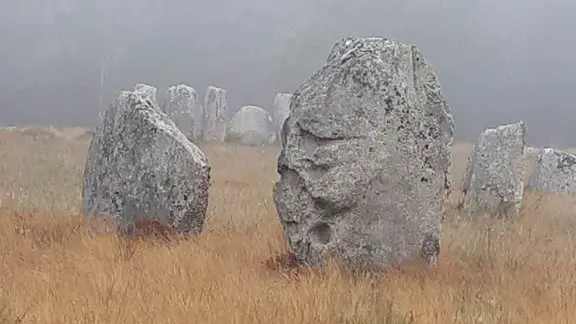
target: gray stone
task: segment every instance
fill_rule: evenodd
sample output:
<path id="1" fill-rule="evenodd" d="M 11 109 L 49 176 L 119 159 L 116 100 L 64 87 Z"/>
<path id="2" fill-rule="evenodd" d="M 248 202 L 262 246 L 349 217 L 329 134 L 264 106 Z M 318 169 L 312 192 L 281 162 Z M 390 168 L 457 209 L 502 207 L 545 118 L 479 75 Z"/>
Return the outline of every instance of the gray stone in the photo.
<path id="1" fill-rule="evenodd" d="M 299 261 L 312 265 L 322 265 L 325 256 L 335 254 L 349 264 L 363 266 L 392 266 L 420 258 L 433 262 L 438 252 L 432 249 L 439 246 L 445 202 L 449 194 L 454 122 L 433 68 L 417 48 L 388 38 L 344 38 L 333 46 L 326 64 L 297 89 L 292 100 L 289 115 L 282 128 L 282 148 L 278 160 L 278 171 L 281 177 L 274 187 L 274 199 L 279 218 L 291 249 Z"/>
<path id="2" fill-rule="evenodd" d="M 228 106 L 227 97 L 227 92 L 220 88 L 213 86 L 209 86 L 206 92 L 204 102 L 204 121 L 205 125 L 204 136 L 204 140 L 210 142 L 224 142 L 226 135 Z"/>
<path id="3" fill-rule="evenodd" d="M 277 140 L 280 140 L 282 126 L 289 114 L 290 109 L 290 105 L 291 99 L 293 95 L 288 93 L 278 93 L 274 99 L 272 115 L 273 118 L 275 131 L 277 132 Z"/>
<path id="4" fill-rule="evenodd" d="M 162 108 L 162 109 L 174 122 L 180 130 L 183 133 L 189 138 L 194 140 L 201 139 L 201 135 L 203 130 L 203 114 L 202 109 L 198 101 L 198 97 L 195 89 L 190 86 L 183 84 L 171 85 L 167 90 Z"/>
<path id="5" fill-rule="evenodd" d="M 502 125 L 492 129 L 487 129 L 479 135 L 478 143 L 474 147 L 468 161 L 462 184 L 463 198 L 462 207 L 469 216 L 475 217 L 485 215 L 508 217 L 516 216 L 521 207 L 523 194 L 525 165 L 524 160 L 526 126 L 524 122 L 520 121 L 512 124 Z"/>
<path id="6" fill-rule="evenodd" d="M 528 187 L 533 190 L 542 191 L 555 194 L 576 194 L 576 156 L 567 152 L 561 151 L 550 147 L 545 148 L 537 155 L 533 171 L 529 179 Z"/>
<path id="7" fill-rule="evenodd" d="M 140 218 L 154 219 L 170 225 L 178 232 L 196 234 L 202 231 L 208 200 L 208 191 L 210 175 L 210 168 L 203 152 L 185 137 L 169 117 L 152 106 L 149 97 L 139 92 L 122 91 L 104 114 L 103 120 L 97 127 L 90 144 L 84 172 L 83 193 L 83 210 L 86 215 L 107 215 L 115 218 L 121 230 L 129 232 L 135 219 Z"/>
<path id="8" fill-rule="evenodd" d="M 147 84 L 139 83 L 140 84 L 136 84 L 134 88 L 134 92 L 139 93 L 144 96 L 150 99 L 155 109 L 160 110 L 157 100 L 157 88 L 153 86 Z"/>
<path id="9" fill-rule="evenodd" d="M 272 119 L 269 113 L 259 107 L 253 106 L 244 106 L 234 115 L 229 124 L 227 135 L 227 141 L 236 142 L 245 145 L 256 146 L 261 145 L 272 144 L 275 140 L 275 136 L 272 124 Z"/>

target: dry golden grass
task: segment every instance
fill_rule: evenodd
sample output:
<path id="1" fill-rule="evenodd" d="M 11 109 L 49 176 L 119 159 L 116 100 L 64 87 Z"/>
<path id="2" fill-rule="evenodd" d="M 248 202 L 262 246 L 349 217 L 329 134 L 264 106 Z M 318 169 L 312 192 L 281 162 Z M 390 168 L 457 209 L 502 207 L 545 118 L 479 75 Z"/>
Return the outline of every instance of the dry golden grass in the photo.
<path id="1" fill-rule="evenodd" d="M 83 218 L 79 216 L 81 176 L 87 143 L 60 137 L 38 138 L 11 132 L 0 132 L 0 196 L 2 203 L 0 219 L 0 323 L 343 323 L 567 323 L 576 323 L 576 201 L 569 197 L 545 197 L 528 193 L 521 217 L 513 221 L 492 220 L 480 223 L 467 223 L 451 212 L 446 224 L 439 267 L 433 269 L 405 268 L 375 277 L 353 277 L 334 266 L 323 272 L 292 272 L 287 268 L 272 266 L 269 261 L 287 252 L 271 197 L 271 188 L 276 179 L 276 149 L 264 149 L 217 146 L 204 148 L 213 167 L 209 212 L 205 232 L 197 238 L 167 244 L 127 241 L 110 234 L 96 234 L 87 227 Z M 467 152 L 459 146 L 456 150 L 455 173 L 461 173 Z"/>

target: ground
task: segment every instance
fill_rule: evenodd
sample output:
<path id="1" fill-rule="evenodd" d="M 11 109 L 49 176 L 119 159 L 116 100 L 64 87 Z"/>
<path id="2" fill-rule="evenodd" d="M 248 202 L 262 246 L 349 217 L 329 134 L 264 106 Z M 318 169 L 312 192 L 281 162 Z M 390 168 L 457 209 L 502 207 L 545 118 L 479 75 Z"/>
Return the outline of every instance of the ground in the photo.
<path id="1" fill-rule="evenodd" d="M 515 221 L 494 220 L 475 224 L 464 221 L 454 210 L 458 197 L 457 189 L 451 200 L 438 267 L 430 269 L 409 266 L 375 277 L 354 277 L 334 265 L 323 273 L 292 270 L 274 260 L 287 251 L 271 197 L 272 184 L 277 180 L 276 167 L 277 148 L 245 148 L 234 146 L 203 146 L 212 166 L 212 183 L 205 232 L 197 238 L 169 244 L 125 241 L 110 234 L 94 231 L 79 214 L 82 171 L 88 145 L 87 136 L 52 130 L 29 129 L 25 131 L 0 130 L 0 323 L 291 323 L 398 323 L 576 323 L 576 201 L 570 197 L 551 197 L 528 192 L 521 216 Z M 457 145 L 455 149 L 454 181 L 458 185 L 470 145 Z"/>

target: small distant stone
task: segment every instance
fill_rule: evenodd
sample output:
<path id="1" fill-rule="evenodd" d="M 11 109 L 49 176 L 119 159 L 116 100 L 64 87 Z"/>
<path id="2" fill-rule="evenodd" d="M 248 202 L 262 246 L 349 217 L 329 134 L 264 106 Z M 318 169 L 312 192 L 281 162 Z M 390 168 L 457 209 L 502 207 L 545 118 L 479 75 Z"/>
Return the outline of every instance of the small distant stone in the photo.
<path id="1" fill-rule="evenodd" d="M 97 127 L 92 138 L 85 166 L 83 188 L 83 212 L 89 216 L 96 215 L 113 216 L 121 230 L 130 232 L 136 219 L 151 219 L 166 223 L 173 227 L 176 232 L 184 234 L 196 234 L 202 231 L 207 207 L 210 170 L 206 156 L 200 149 L 187 139 L 167 115 L 158 111 L 151 103 L 149 96 L 138 91 L 122 91 L 105 112 L 102 121 Z"/>
<path id="2" fill-rule="evenodd" d="M 203 130 L 203 120 L 202 109 L 198 101 L 198 97 L 195 89 L 188 85 L 184 84 L 171 85 L 167 90 L 162 108 L 162 109 L 174 122 L 180 130 L 183 133 L 189 138 L 194 140 L 201 139 L 201 135 Z"/>
<path id="3" fill-rule="evenodd" d="M 227 92 L 223 89 L 213 86 L 209 86 L 206 91 L 204 102 L 204 121 L 205 125 L 204 136 L 204 140 L 208 142 L 224 142 L 226 135 L 227 121 L 228 109 Z"/>
<path id="4" fill-rule="evenodd" d="M 506 125 L 502 125 L 492 129 L 486 129 L 479 137 L 478 142 L 474 147 L 468 161 L 466 170 L 462 185 L 463 195 L 462 207 L 468 215 L 475 217 L 485 215 L 504 217 L 512 217 L 518 214 L 522 204 L 524 184 L 525 163 L 524 159 L 526 127 L 523 121 Z"/>
<path id="5" fill-rule="evenodd" d="M 135 85 L 134 90 L 135 93 L 139 93 L 140 94 L 144 97 L 149 99 L 154 107 L 156 108 L 154 109 L 159 109 L 159 108 L 157 100 L 157 88 L 153 86 L 147 84 L 141 83 Z"/>
<path id="6" fill-rule="evenodd" d="M 535 147 L 526 147 L 525 154 L 528 155 L 533 156 L 537 155 L 540 151 L 540 149 Z"/>
<path id="7" fill-rule="evenodd" d="M 554 194 L 576 194 L 576 156 L 567 152 L 548 147 L 541 150 L 536 159 L 533 171 L 529 179 L 529 183 L 528 187 L 533 190 L 537 190 Z"/>
<path id="8" fill-rule="evenodd" d="M 277 140 L 280 141 L 281 137 L 281 132 L 282 126 L 289 114 L 290 108 L 290 103 L 293 95 L 289 93 L 279 93 L 274 97 L 273 112 L 273 118 L 275 131 L 277 132 Z"/>
<path id="9" fill-rule="evenodd" d="M 244 106 L 235 114 L 230 122 L 227 133 L 227 141 L 236 142 L 244 145 L 253 146 L 272 144 L 275 140 L 275 132 L 273 131 L 272 118 L 268 112 L 261 108 L 256 106 Z"/>

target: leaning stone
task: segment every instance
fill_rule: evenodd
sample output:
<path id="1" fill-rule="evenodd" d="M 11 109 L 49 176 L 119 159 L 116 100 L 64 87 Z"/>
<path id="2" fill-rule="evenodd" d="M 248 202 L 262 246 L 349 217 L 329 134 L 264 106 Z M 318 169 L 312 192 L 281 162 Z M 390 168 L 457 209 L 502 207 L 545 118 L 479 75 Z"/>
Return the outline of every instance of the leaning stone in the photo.
<path id="1" fill-rule="evenodd" d="M 144 218 L 155 219 L 171 225 L 177 232 L 197 234 L 202 231 L 208 200 L 208 191 L 210 175 L 210 168 L 203 152 L 185 137 L 167 115 L 158 111 L 152 106 L 148 97 L 139 92 L 122 91 L 106 111 L 92 138 L 85 166 L 83 188 L 83 211 L 87 216 L 96 215 L 113 216 L 122 231 L 130 232 L 136 219 Z"/>
<path id="2" fill-rule="evenodd" d="M 333 254 L 350 265 L 383 267 L 397 265 L 420 258 L 433 263 L 438 254 L 445 202 L 449 193 L 454 123 L 450 110 L 443 97 L 439 81 L 429 62 L 417 48 L 389 39 L 372 37 L 368 38 L 344 38 L 334 45 L 324 66 L 298 88 L 292 99 L 289 116 L 282 127 L 282 149 L 278 159 L 278 169 L 281 179 L 276 183 L 273 194 L 279 218 L 291 249 L 299 261 L 311 265 L 323 265 L 326 256 Z"/>
<path id="3" fill-rule="evenodd" d="M 281 136 L 281 132 L 282 126 L 289 114 L 290 109 L 290 105 L 291 99 L 293 95 L 288 93 L 278 93 L 274 99 L 273 110 L 273 114 L 274 127 L 277 133 L 277 140 L 279 141 Z"/>
<path id="4" fill-rule="evenodd" d="M 179 84 L 170 86 L 166 93 L 162 109 L 175 123 L 181 132 L 185 134 L 189 138 L 195 140 L 201 138 L 202 130 L 202 109 L 198 101 L 198 97 L 195 89 L 190 86 L 183 84 Z"/>
<path id="5" fill-rule="evenodd" d="M 529 183 L 528 187 L 533 190 L 542 191 L 555 194 L 576 194 L 576 155 L 549 147 L 541 150 L 536 159 L 533 171 L 529 179 Z"/>
<path id="6" fill-rule="evenodd" d="M 204 121 L 205 125 L 204 136 L 204 140 L 210 142 L 224 142 L 226 135 L 226 125 L 228 109 L 227 92 L 220 88 L 213 86 L 209 86 L 206 91 L 204 103 Z"/>
<path id="7" fill-rule="evenodd" d="M 500 126 L 493 129 L 488 129 L 480 134 L 478 141 L 469 157 L 465 174 L 462 185 L 463 195 L 462 207 L 468 215 L 474 217 L 485 215 L 505 217 L 512 217 L 518 214 L 521 207 L 523 194 L 525 165 L 524 160 L 526 126 L 524 121 Z"/>
<path id="8" fill-rule="evenodd" d="M 236 142 L 245 145 L 254 146 L 271 144 L 275 141 L 275 137 L 272 124 L 272 119 L 269 113 L 259 107 L 253 106 L 244 106 L 234 115 L 230 122 L 227 133 L 227 141 Z"/>

